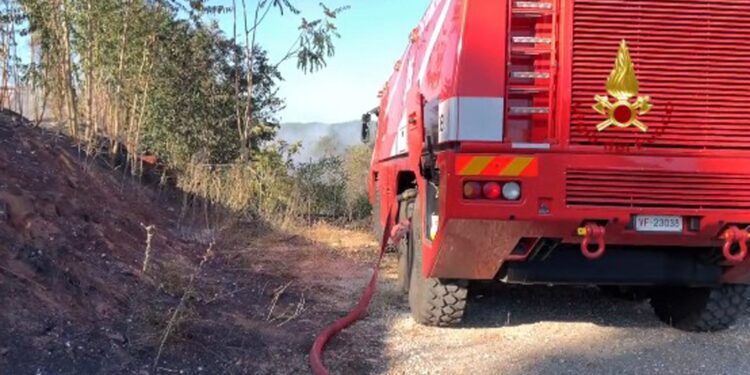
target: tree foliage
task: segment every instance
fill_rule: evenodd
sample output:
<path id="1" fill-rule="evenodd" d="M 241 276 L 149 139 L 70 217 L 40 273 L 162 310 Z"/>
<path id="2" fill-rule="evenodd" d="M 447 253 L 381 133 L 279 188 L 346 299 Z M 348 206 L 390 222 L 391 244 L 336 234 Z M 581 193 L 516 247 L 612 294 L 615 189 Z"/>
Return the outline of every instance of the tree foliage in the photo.
<path id="1" fill-rule="evenodd" d="M 278 95 L 278 85 L 282 80 L 278 64 L 295 57 L 300 68 L 310 73 L 325 66 L 325 59 L 335 54 L 333 40 L 339 36 L 334 24 L 336 16 L 346 8 L 330 9 L 321 3 L 322 17 L 312 21 L 302 18 L 298 37 L 289 53 L 279 61 L 272 61 L 255 35 L 270 11 L 295 15 L 301 14 L 292 0 L 257 0 L 248 8 L 249 0 L 234 0 L 232 6 L 213 5 L 207 0 L 2 0 L 19 11 L 27 21 L 34 57 L 26 75 L 32 83 L 43 89 L 56 118 L 67 127 L 70 134 L 97 149 L 103 140 L 107 145 L 106 149 L 116 155 L 124 146 L 135 162 L 140 155 L 153 154 L 176 167 L 199 159 L 202 163 L 229 163 L 240 159 L 251 160 L 265 144 L 275 136 L 284 102 Z M 240 11 L 244 19 L 244 44 L 237 34 L 227 35 L 207 15 L 235 13 L 235 30 Z"/>
<path id="2" fill-rule="evenodd" d="M 119 161 L 122 154 L 128 155 L 130 169 L 137 174 L 146 154 L 156 156 L 178 175 L 178 187 L 207 201 L 267 219 L 342 216 L 361 217 L 367 209 L 367 200 L 361 189 L 365 185 L 360 176 L 350 177 L 347 173 L 366 169 L 346 156 L 332 154 L 322 160 L 293 166 L 291 156 L 297 146 L 273 143 L 285 102 L 278 96 L 278 87 L 283 81 L 278 66 L 292 59 L 303 72 L 312 73 L 323 68 L 335 53 L 335 39 L 340 36 L 334 22 L 349 7 L 330 8 L 320 2 L 321 15 L 317 18 L 303 17 L 297 6 L 300 0 L 227 0 L 228 5 L 214 5 L 208 0 L 0 0 L 0 55 L 5 63 L 3 78 L 7 77 L 11 65 L 21 66 L 12 52 L 16 36 L 30 37 L 32 54 L 29 66 L 22 66 L 26 82 L 44 92 L 45 105 L 60 124 L 91 153 L 108 152 Z M 301 18 L 297 35 L 286 53 L 271 59 L 258 35 L 271 12 Z M 234 20 L 233 30 L 222 30 L 209 16 L 230 13 Z"/>

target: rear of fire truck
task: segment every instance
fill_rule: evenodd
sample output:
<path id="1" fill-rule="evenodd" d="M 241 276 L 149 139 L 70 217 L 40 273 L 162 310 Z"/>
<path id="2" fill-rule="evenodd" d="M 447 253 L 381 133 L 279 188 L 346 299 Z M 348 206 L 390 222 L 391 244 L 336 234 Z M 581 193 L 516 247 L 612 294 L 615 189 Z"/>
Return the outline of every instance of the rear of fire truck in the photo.
<path id="1" fill-rule="evenodd" d="M 399 243 L 399 279 L 417 322 L 434 325 L 458 324 L 464 314 L 470 280 L 494 280 L 518 284 L 596 285 L 606 290 L 649 298 L 659 319 L 678 328 L 693 331 L 718 331 L 730 326 L 748 309 L 750 271 L 747 247 L 750 217 L 750 13 L 747 0 L 554 0 L 532 1 L 498 0 L 435 0 L 411 38 L 411 43 L 383 93 L 371 180 L 376 224 L 392 223 Z"/>

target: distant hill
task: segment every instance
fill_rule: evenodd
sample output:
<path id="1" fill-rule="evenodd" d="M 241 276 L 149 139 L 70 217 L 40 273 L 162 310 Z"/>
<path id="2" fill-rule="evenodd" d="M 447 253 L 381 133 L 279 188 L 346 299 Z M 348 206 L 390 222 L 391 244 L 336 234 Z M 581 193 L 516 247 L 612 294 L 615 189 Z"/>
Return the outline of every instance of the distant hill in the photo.
<path id="1" fill-rule="evenodd" d="M 302 142 L 302 149 L 299 155 L 295 159 L 298 161 L 306 161 L 319 158 L 319 154 L 318 145 L 323 138 L 335 138 L 338 144 L 337 148 L 340 153 L 347 147 L 361 143 L 361 122 L 357 120 L 341 123 L 329 124 L 316 122 L 306 123 L 286 123 L 282 124 L 278 133 L 278 138 L 286 142 L 291 143 Z"/>

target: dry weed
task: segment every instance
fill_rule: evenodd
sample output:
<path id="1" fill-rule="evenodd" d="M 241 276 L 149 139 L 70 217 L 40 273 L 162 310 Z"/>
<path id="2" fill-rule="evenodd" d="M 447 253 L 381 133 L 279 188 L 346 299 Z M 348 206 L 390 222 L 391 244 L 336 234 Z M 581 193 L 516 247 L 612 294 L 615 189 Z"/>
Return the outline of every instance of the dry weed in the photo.
<path id="1" fill-rule="evenodd" d="M 297 318 L 304 312 L 306 300 L 305 301 L 304 292 L 293 306 L 285 308 L 281 313 L 276 313 L 279 300 L 282 296 L 292 284 L 291 281 L 281 286 L 280 286 L 273 291 L 273 296 L 269 306 L 268 312 L 266 317 L 266 321 L 271 322 L 280 322 L 276 325 L 280 327 Z"/>
<path id="2" fill-rule="evenodd" d="M 167 324 L 160 341 L 159 347 L 152 366 L 155 370 L 157 368 L 166 343 L 173 331 L 175 326 L 177 325 L 189 298 L 194 293 L 195 281 L 200 274 L 204 266 L 213 256 L 213 249 L 214 243 L 211 243 L 207 249 L 202 259 L 194 273 L 191 276 L 187 287 L 184 293 Z"/>
<path id="3" fill-rule="evenodd" d="M 151 255 L 152 247 L 152 241 L 156 230 L 156 226 L 152 225 L 147 226 L 141 222 L 140 226 L 146 230 L 146 246 L 143 263 L 142 268 L 142 272 L 145 274 L 147 271 Z"/>
<path id="4" fill-rule="evenodd" d="M 145 353 L 151 351 L 160 345 L 163 335 L 168 323 L 168 319 L 173 317 L 170 337 L 186 337 L 189 333 L 188 328 L 191 322 L 199 320 L 199 314 L 195 308 L 190 304 L 185 305 L 175 314 L 175 310 L 167 309 L 163 306 L 156 304 L 151 304 L 150 301 L 139 300 L 135 305 L 140 307 L 130 316 L 129 320 L 127 337 L 130 337 L 130 346 L 136 350 Z"/>
<path id="5" fill-rule="evenodd" d="M 305 301 L 304 292 L 300 297 L 299 301 L 295 304 L 294 311 L 290 314 L 284 313 L 277 319 L 279 320 L 284 319 L 276 326 L 280 327 L 291 321 L 300 317 L 305 310 Z"/>
<path id="6" fill-rule="evenodd" d="M 273 314 L 279 299 L 284 293 L 287 289 L 292 283 L 291 281 L 279 287 L 274 290 L 272 299 L 269 305 L 269 310 L 266 319 L 268 321 L 273 321 Z"/>

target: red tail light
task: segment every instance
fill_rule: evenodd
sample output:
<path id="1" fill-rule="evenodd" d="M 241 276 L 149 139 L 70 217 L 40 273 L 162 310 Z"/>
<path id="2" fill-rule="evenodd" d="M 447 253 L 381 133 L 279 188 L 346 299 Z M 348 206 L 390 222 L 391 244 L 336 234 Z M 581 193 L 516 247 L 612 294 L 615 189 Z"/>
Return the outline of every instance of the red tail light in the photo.
<path id="1" fill-rule="evenodd" d="M 483 193 L 484 197 L 488 199 L 495 200 L 500 198 L 502 193 L 502 189 L 500 184 L 496 182 L 486 182 L 483 187 Z"/>

